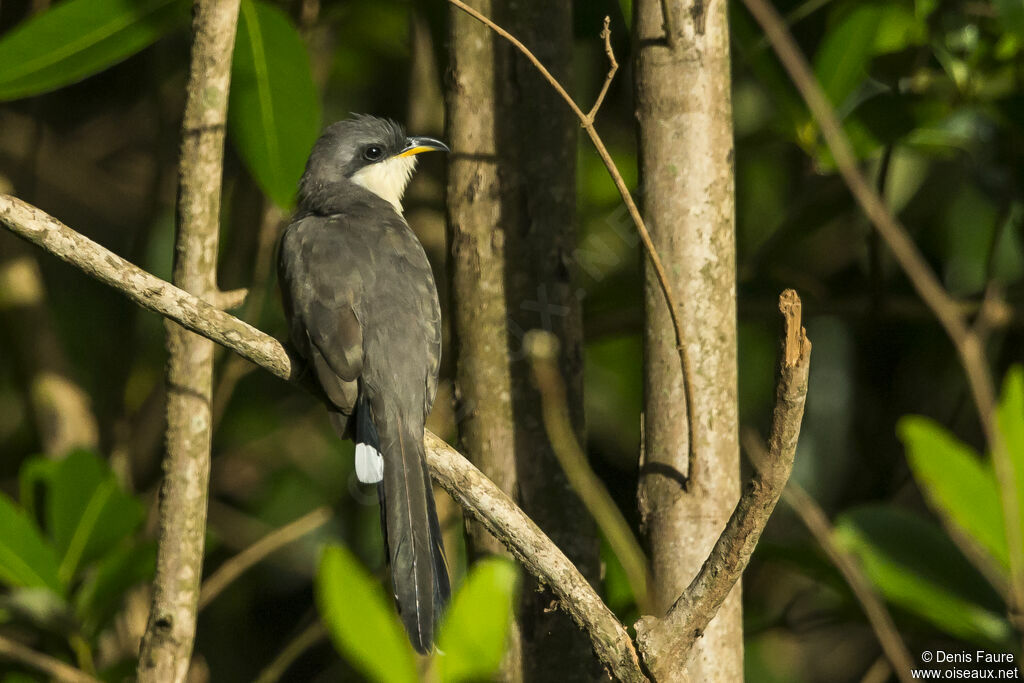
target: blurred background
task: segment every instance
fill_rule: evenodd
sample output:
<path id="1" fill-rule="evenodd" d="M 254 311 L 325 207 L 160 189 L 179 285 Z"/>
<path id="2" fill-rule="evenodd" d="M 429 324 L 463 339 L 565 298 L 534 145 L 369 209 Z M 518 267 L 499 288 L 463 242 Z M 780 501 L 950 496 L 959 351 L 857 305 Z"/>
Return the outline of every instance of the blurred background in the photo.
<path id="1" fill-rule="evenodd" d="M 766 434 L 774 397 L 778 293 L 789 286 L 799 291 L 814 352 L 807 409 L 794 475 L 835 524 L 833 538 L 856 556 L 887 603 L 912 654 L 934 649 L 1021 651 L 1004 602 L 999 563 L 973 558 L 937 499 L 927 496 L 907 459 L 897 426 L 906 415 L 924 415 L 956 436 L 955 448 L 984 450 L 976 412 L 951 342 L 915 294 L 851 199 L 809 115 L 749 13 L 730 0 L 735 110 L 740 404 L 742 424 Z M 867 173 L 948 288 L 973 313 L 989 289 L 1006 299 L 986 344 L 998 382 L 1021 358 L 1024 196 L 1024 5 L 1013 0 L 805 0 L 776 2 L 839 112 Z M 109 467 L 138 523 L 123 534 L 136 562 L 122 572 L 83 634 L 93 655 L 115 670 L 132 671 L 128 634 L 143 628 L 148 600 L 140 584 L 152 570 L 152 539 L 162 450 L 164 338 L 162 320 L 55 259 L 3 232 L 0 236 L 0 491 L 32 512 L 31 492 L 61 478 L 38 474 L 70 445 L 83 445 Z M 19 25 L 50 10 L 47 0 L 5 0 L 0 9 L 0 186 L 161 278 L 171 274 L 177 153 L 189 47 L 187 4 L 145 1 L 148 34 L 115 54 L 114 65 L 72 83 L 31 84 L 14 71 Z M 376 497 L 358 489 L 352 470 L 352 446 L 334 438 L 323 410 L 310 396 L 223 352 L 215 381 L 215 418 L 207 567 L 215 567 L 271 530 L 325 505 L 335 511 L 332 521 L 248 571 L 201 611 L 196 665 L 216 681 L 252 681 L 316 616 L 312 585 L 319 543 L 340 537 L 374 574 L 385 576 Z M 294 93 L 275 109 L 295 132 L 283 180 L 264 175 L 249 125 L 236 114 L 247 106 L 245 90 L 233 95 L 225 171 L 220 288 L 251 288 L 250 297 L 234 313 L 280 339 L 287 337 L 273 269 L 275 246 L 303 160 L 320 126 L 358 111 L 393 117 L 415 134 L 442 136 L 448 6 L 439 0 L 305 0 L 248 4 L 272 49 L 272 68 L 294 80 Z M 581 136 L 578 155 L 579 281 L 585 292 L 587 450 L 592 464 L 634 525 L 642 392 L 640 251 L 620 197 L 588 140 Z M 780 504 L 743 580 L 747 680 L 756 682 L 889 680 L 878 643 L 844 580 L 790 507 Z M 597 121 L 598 128 L 632 188 L 636 180 L 629 0 L 575 1 L 576 55 L 571 91 L 580 102 L 591 102 L 608 70 L 598 33 L 607 14 L 621 68 Z M 428 154 L 406 197 L 406 216 L 428 250 L 445 305 L 444 159 Z M 0 627 L 35 639 L 37 648 L 69 660 L 76 652 L 43 610 L 8 588 L 0 607 Z M 321 635 L 299 654 L 282 681 L 360 680 Z M 615 556 L 607 551 L 603 596 L 628 625 L 639 615 Z M 430 428 L 447 439 L 456 435 L 449 356 Z M 456 584 L 465 570 L 460 516 L 454 504 L 440 502 Z M 36 680 L 33 673 L 11 669 L 4 681 Z M 81 587 L 94 576 L 83 558 Z M 39 512 L 44 535 L 56 534 Z"/>

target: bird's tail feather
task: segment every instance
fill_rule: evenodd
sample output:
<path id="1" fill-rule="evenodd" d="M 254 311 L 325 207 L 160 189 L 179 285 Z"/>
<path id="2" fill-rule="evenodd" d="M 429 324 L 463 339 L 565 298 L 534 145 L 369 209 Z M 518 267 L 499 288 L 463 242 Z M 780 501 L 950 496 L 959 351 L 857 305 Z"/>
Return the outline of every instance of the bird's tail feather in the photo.
<path id="1" fill-rule="evenodd" d="M 450 589 L 440 529 L 424 457 L 422 433 L 415 435 L 398 419 L 388 421 L 388 429 L 382 429 L 379 449 L 383 455 L 383 477 L 378 486 L 384 535 L 391 572 L 394 595 L 403 623 L 415 648 L 422 653 L 428 653 L 433 646 L 436 627 L 450 597 Z"/>

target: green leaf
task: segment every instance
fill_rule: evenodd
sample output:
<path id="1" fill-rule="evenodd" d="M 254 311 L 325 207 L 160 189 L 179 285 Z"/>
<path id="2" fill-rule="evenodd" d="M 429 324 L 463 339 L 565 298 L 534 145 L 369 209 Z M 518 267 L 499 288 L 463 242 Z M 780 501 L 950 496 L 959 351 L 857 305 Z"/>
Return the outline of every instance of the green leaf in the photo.
<path id="1" fill-rule="evenodd" d="M 284 208 L 291 207 L 307 157 L 320 131 L 321 113 L 318 95 L 311 76 L 309 56 L 300 36 L 284 12 L 260 0 L 242 0 L 232 71 L 228 122 L 233 142 L 259 185 L 274 202 Z"/>
<path id="2" fill-rule="evenodd" d="M 80 566 L 103 555 L 121 542 L 138 527 L 142 520 L 144 511 L 140 502 L 120 489 L 114 476 L 105 463 L 94 454 L 84 451 L 77 451 L 64 459 L 54 473 L 47 498 L 47 520 L 49 531 L 60 557 L 59 575 L 63 583 L 68 584 Z"/>
<path id="3" fill-rule="evenodd" d="M 99 72 L 142 50 L 173 29 L 187 22 L 190 4 L 185 0 L 68 0 L 16 27 L 0 40 L 0 100 L 10 100 L 47 92 L 67 85 Z"/>
<path id="4" fill-rule="evenodd" d="M 866 574 L 886 600 L 926 620 L 952 636 L 983 644 L 1004 643 L 1011 634 L 1010 626 L 1000 613 L 1005 610 L 998 596 L 939 528 L 916 515 L 885 505 L 872 505 L 847 512 L 836 520 L 835 541 L 858 558 Z"/>
<path id="5" fill-rule="evenodd" d="M 58 564 L 54 549 L 44 540 L 35 523 L 5 495 L 0 494 L 0 574 L 0 581 L 12 587 L 31 588 L 48 588 L 59 595 L 65 594 L 62 585 L 58 578 Z"/>
<path id="6" fill-rule="evenodd" d="M 831 24 L 814 58 L 814 72 L 826 94 L 834 106 L 841 107 L 866 77 L 868 65 L 872 56 L 877 32 L 885 11 L 881 6 L 871 3 L 857 3 L 841 7 L 837 19 Z"/>
<path id="7" fill-rule="evenodd" d="M 1021 529 L 1024 529 L 1024 367 L 1017 365 L 1011 368 L 1004 378 L 1002 394 L 998 410 L 998 424 L 1004 444 L 1010 457 L 1014 472 L 1017 512 L 1021 522 Z"/>
<path id="8" fill-rule="evenodd" d="M 440 631 L 438 648 L 442 654 L 437 655 L 442 681 L 491 680 L 499 668 L 506 649 L 518 579 L 516 568 L 511 561 L 501 558 L 489 558 L 476 563 L 453 600 Z"/>
<path id="9" fill-rule="evenodd" d="M 19 493 L 21 506 L 28 514 L 34 518 L 41 514 L 35 498 L 39 486 L 49 486 L 53 475 L 59 465 L 59 461 L 37 456 L 26 461 L 19 469 Z"/>
<path id="10" fill-rule="evenodd" d="M 994 4 L 998 12 L 1005 31 L 1016 36 L 1018 40 L 1024 41 L 1024 0 L 994 0 Z"/>
<path id="11" fill-rule="evenodd" d="M 996 478 L 989 464 L 981 460 L 971 448 L 959 441 L 940 425 L 923 417 L 905 417 L 898 423 L 898 431 L 907 451 L 907 459 L 916 480 L 923 490 L 928 501 L 947 522 L 959 529 L 986 551 L 1004 568 L 1008 568 L 1009 562 L 999 492 Z"/>
<path id="12" fill-rule="evenodd" d="M 133 543 L 127 543 L 104 556 L 84 580 L 74 599 L 75 611 L 87 636 L 93 636 L 101 631 L 119 610 L 129 589 L 138 584 L 150 580 L 155 572 L 156 550 L 154 543 L 146 543 L 140 546 Z"/>
<path id="13" fill-rule="evenodd" d="M 381 587 L 363 567 L 352 553 L 340 545 L 330 545 L 323 550 L 316 579 L 316 596 L 319 612 L 335 646 L 342 655 L 369 679 L 391 683 L 414 682 L 418 680 L 413 649 L 396 614 L 385 599 Z"/>

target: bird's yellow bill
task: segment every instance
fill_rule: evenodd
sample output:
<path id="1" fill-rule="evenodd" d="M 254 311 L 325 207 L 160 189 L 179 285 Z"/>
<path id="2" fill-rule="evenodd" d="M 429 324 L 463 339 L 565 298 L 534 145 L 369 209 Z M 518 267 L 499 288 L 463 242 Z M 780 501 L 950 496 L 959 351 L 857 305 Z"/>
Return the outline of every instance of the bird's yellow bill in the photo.
<path id="1" fill-rule="evenodd" d="M 423 146 L 417 146 L 407 149 L 398 154 L 399 157 L 405 157 L 427 152 L 436 151 L 441 151 L 437 147 Z"/>

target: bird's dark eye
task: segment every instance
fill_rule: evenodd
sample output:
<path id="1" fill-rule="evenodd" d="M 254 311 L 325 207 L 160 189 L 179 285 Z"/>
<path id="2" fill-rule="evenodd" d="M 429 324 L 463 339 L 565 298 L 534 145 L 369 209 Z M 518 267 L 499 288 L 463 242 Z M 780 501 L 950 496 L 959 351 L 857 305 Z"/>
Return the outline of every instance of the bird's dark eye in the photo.
<path id="1" fill-rule="evenodd" d="M 371 162 L 375 162 L 381 160 L 384 156 L 384 151 L 382 147 L 377 145 L 370 145 L 364 149 L 363 154 L 364 159 Z"/>

